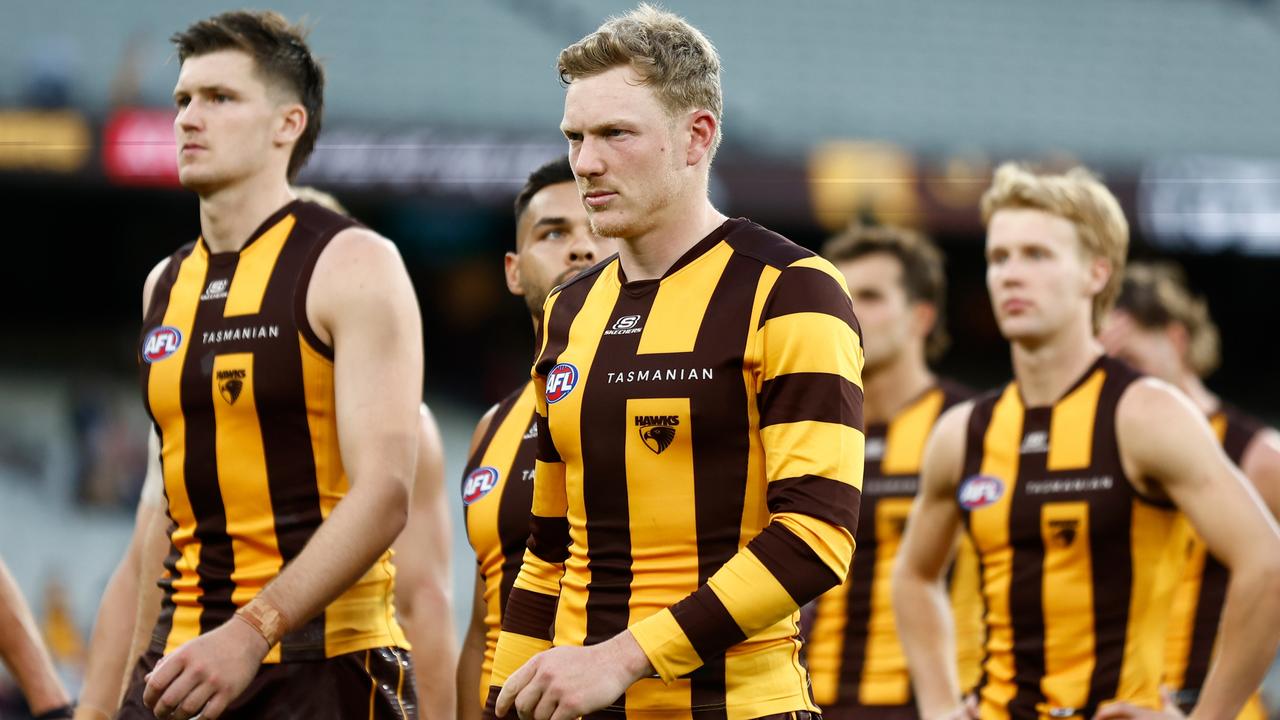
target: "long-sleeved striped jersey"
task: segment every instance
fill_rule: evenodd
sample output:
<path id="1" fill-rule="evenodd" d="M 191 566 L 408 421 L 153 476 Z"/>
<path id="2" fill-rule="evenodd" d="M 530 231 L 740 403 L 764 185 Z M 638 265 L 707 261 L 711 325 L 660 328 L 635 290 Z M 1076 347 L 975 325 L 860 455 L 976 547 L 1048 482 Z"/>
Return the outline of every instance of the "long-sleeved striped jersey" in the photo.
<path id="1" fill-rule="evenodd" d="M 532 655 L 553 645 L 593 645 L 629 629 L 657 671 L 655 677 L 639 680 L 605 712 L 606 716 L 751 718 L 797 711 L 816 711 L 799 657 L 798 608 L 845 578 L 853 551 L 863 466 L 861 347 L 858 325 L 842 278 L 827 261 L 750 221 L 728 220 L 684 255 L 658 280 L 629 282 L 615 258 L 558 289 L 548 300 L 534 380 L 538 385 L 538 452 L 529 548 L 506 609 L 494 664 L 489 707 L 505 679 Z"/>

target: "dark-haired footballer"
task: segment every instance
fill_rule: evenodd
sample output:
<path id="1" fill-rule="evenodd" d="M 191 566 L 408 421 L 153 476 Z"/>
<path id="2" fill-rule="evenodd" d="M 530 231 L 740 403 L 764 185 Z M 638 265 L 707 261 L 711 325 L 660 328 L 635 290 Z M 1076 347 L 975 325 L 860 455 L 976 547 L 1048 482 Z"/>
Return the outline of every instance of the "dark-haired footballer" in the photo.
<path id="1" fill-rule="evenodd" d="M 477 559 L 475 591 L 471 622 L 464 640 L 457 673 L 458 718 L 479 718 L 487 691 L 503 612 L 522 561 L 528 539 L 537 433 L 533 383 L 529 380 L 484 414 L 476 427 L 461 490 L 468 536 Z M 567 156 L 541 166 L 531 174 L 515 200 L 516 250 L 505 255 L 505 272 L 510 293 L 525 299 L 536 333 L 542 324 L 542 306 L 553 288 L 616 252 L 616 241 L 593 234 Z"/>
<path id="2" fill-rule="evenodd" d="M 323 104 L 323 74 L 298 28 L 273 12 L 229 12 L 197 22 L 173 37 L 181 64 L 175 91 L 179 181 L 199 196 L 201 236 L 158 264 L 146 280 L 139 364 L 144 399 L 158 435 L 171 549 L 165 563 L 163 604 L 149 650 L 137 666 L 118 718 L 213 718 L 223 717 L 402 718 L 417 716 L 407 642 L 395 618 L 389 548 L 405 524 L 417 449 L 422 369 L 422 338 L 417 301 L 401 259 L 392 243 L 338 213 L 296 199 L 289 186 L 316 143 Z"/>

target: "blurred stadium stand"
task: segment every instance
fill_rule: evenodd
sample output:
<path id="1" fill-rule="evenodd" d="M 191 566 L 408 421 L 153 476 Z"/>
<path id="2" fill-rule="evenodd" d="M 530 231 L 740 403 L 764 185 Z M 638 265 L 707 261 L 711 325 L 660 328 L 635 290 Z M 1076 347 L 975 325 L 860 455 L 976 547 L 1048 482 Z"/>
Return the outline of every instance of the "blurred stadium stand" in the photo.
<path id="1" fill-rule="evenodd" d="M 1057 5 L 1014 0 L 876 1 L 669 0 L 716 43 L 724 60 L 725 144 L 716 162 L 713 193 L 722 210 L 756 219 L 811 247 L 852 217 L 913 225 L 936 235 L 948 252 L 953 348 L 942 369 L 981 388 L 1007 377 L 1008 360 L 987 306 L 976 202 L 995 163 L 1015 156 L 1058 167 L 1082 160 L 1102 172 L 1130 214 L 1136 258 L 1162 254 L 1184 262 L 1193 286 L 1208 296 L 1223 333 L 1225 362 L 1209 384 L 1250 411 L 1280 420 L 1279 348 L 1270 337 L 1280 265 L 1280 114 L 1280 3 L 1270 0 L 1082 0 Z M 178 68 L 167 37 L 199 16 L 243 5 L 220 0 L 203 4 L 66 1 L 9 4 L 0 23 L 0 202 L 8 231 L 0 274 L 4 342 L 0 342 L 0 550 L 39 613 L 48 618 L 63 587 L 71 625 L 86 638 L 99 595 L 127 539 L 145 455 L 146 424 L 134 380 L 140 286 L 151 265 L 199 233 L 195 198 L 177 187 L 173 167 L 170 94 Z M 529 170 L 565 149 L 558 132 L 563 94 L 555 76 L 556 51 L 633 4 L 619 0 L 472 0 L 468 2 L 277 0 L 271 7 L 313 25 L 312 44 L 328 69 L 325 130 L 302 181 L 336 193 L 354 215 L 398 243 L 419 291 L 426 329 L 427 397 L 445 430 L 450 482 L 460 477 L 472 422 L 525 375 L 532 339 L 523 304 L 507 296 L 499 259 L 511 242 L 510 199 Z M 454 546 L 456 626 L 465 627 L 473 563 L 456 508 Z M 74 643 L 61 641 L 68 680 L 77 685 Z"/>

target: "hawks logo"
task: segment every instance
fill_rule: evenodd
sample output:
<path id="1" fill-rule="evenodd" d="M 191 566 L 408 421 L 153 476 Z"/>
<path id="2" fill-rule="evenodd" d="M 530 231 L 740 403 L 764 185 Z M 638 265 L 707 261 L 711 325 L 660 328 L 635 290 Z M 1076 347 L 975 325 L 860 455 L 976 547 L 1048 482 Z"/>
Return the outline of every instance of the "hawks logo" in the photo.
<path id="1" fill-rule="evenodd" d="M 641 415 L 634 418 L 642 443 L 656 454 L 660 454 L 671 445 L 676 436 L 676 428 L 679 424 L 679 416 Z"/>
<path id="2" fill-rule="evenodd" d="M 960 486 L 957 493 L 958 503 L 966 510 L 976 510 L 993 504 L 1001 498 L 1004 492 L 1004 486 L 1001 480 L 993 476 L 977 475 L 965 480 Z"/>
<path id="3" fill-rule="evenodd" d="M 142 356 L 146 363 L 154 363 L 165 359 L 173 355 L 181 345 L 182 335 L 178 329 L 170 326 L 160 326 L 149 332 L 143 341 Z"/>
<path id="4" fill-rule="evenodd" d="M 1074 519 L 1063 519 L 1061 520 L 1050 520 L 1048 524 L 1051 538 L 1054 543 L 1061 548 L 1065 548 L 1071 546 L 1078 534 L 1079 521 Z"/>
<path id="5" fill-rule="evenodd" d="M 498 484 L 499 476 L 499 470 L 490 466 L 482 466 L 471 471 L 467 476 L 464 482 L 462 492 L 462 498 L 464 505 L 470 505 L 487 495 Z"/>
<path id="6" fill-rule="evenodd" d="M 219 370 L 216 377 L 220 394 L 229 405 L 233 405 L 241 394 L 247 374 L 245 369 L 231 369 L 229 370 Z"/>
<path id="7" fill-rule="evenodd" d="M 560 363 L 549 372 L 546 380 L 545 395 L 548 403 L 556 403 L 568 395 L 576 386 L 580 374 L 574 365 L 567 363 Z"/>

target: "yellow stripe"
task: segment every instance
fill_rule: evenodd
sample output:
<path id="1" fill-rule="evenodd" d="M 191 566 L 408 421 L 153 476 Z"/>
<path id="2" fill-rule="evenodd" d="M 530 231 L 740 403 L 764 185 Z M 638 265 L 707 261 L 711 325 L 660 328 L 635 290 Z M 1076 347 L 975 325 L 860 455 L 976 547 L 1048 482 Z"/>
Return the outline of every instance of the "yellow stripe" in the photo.
<path id="1" fill-rule="evenodd" d="M 980 473 L 1000 479 L 1004 485 L 1003 495 L 995 502 L 970 513 L 971 535 L 983 561 L 983 586 L 987 609 L 987 660 L 983 666 L 988 680 L 982 691 L 981 716 L 995 720 L 1007 720 L 1009 703 L 1017 693 L 1014 684 L 1013 638 L 1009 597 L 1012 575 L 1012 549 L 1009 543 L 1009 518 L 1019 465 L 1019 454 L 1024 410 L 1015 385 L 1010 384 L 994 407 L 991 421 L 984 437 Z"/>
<path id="2" fill-rule="evenodd" d="M 773 516 L 773 520 L 796 536 L 813 550 L 818 556 L 838 577 L 845 576 L 853 555 L 854 541 L 848 530 L 815 520 L 810 517 L 793 513 L 780 513 Z"/>
<path id="3" fill-rule="evenodd" d="M 699 587 L 699 573 L 691 408 L 689 398 L 632 398 L 626 402 L 626 438 L 624 449 L 632 558 L 632 581 L 629 602 L 629 625 L 677 602 Z M 676 421 L 674 437 L 660 454 L 654 450 L 660 447 L 652 437 L 646 444 L 643 434 L 648 428 L 634 424 L 633 418 L 645 416 L 672 416 Z"/>
<path id="4" fill-rule="evenodd" d="M 1181 561 L 1182 569 L 1180 580 L 1175 590 L 1170 611 L 1170 621 L 1165 642 L 1165 655 L 1162 683 L 1179 690 L 1184 687 L 1186 671 L 1189 661 L 1197 604 L 1202 582 L 1206 554 L 1204 545 L 1197 540 L 1186 516 L 1179 513 L 1169 544 L 1182 550 L 1174 553 L 1174 562 Z"/>
<path id="5" fill-rule="evenodd" d="M 778 608 L 794 607 L 794 601 L 779 581 L 748 548 L 731 558 L 708 582 L 737 624 L 750 637 L 758 630 L 768 628 L 777 623 L 776 616 Z"/>
<path id="6" fill-rule="evenodd" d="M 550 649 L 551 643 L 546 641 L 510 632 L 504 631 L 500 633 L 499 650 L 495 658 L 491 682 L 491 686 L 502 686 L 510 675 L 516 671 L 526 660 L 543 651 Z"/>
<path id="7" fill-rule="evenodd" d="M 1091 466 L 1093 431 L 1101 391 L 1106 378 L 1105 371 L 1098 369 L 1087 380 L 1054 406 L 1051 420 L 1047 466 L 1048 471 L 1082 469 Z"/>
<path id="8" fill-rule="evenodd" d="M 848 619 L 847 611 L 848 595 L 851 590 L 851 575 L 841 585 L 822 595 L 816 602 L 814 620 L 806 650 L 815 701 L 821 706 L 833 704 L 837 698 L 841 662 Z M 855 555 L 854 562 L 860 561 Z"/>
<path id="9" fill-rule="evenodd" d="M 770 481 L 814 475 L 862 488 L 864 438 L 861 431 L 841 424 L 815 421 L 803 421 L 770 425 L 760 430 L 761 439 L 767 449 L 765 471 Z"/>
<path id="10" fill-rule="evenodd" d="M 648 314 L 642 318 L 643 328 L 637 351 L 638 355 L 662 353 L 687 353 L 693 350 L 702 321 L 713 293 L 707 290 L 716 287 L 733 252 L 728 244 L 722 242 L 668 278 L 663 279 Z"/>
<path id="11" fill-rule="evenodd" d="M 876 553 L 874 557 L 875 565 L 869 600 L 871 608 L 868 620 L 864 667 L 859 683 L 859 701 L 866 705 L 903 705 L 911 700 L 910 683 L 904 652 L 898 638 L 892 605 L 891 590 L 892 568 L 913 500 L 908 497 L 886 497 L 877 501 L 875 515 Z"/>
<path id="12" fill-rule="evenodd" d="M 1215 414 L 1209 419 L 1213 432 L 1221 445 L 1225 440 L 1225 436 L 1228 426 L 1228 419 L 1225 413 L 1220 412 Z"/>
<path id="13" fill-rule="evenodd" d="M 560 587 L 560 600 L 556 617 L 555 634 L 558 643 L 580 645 L 586 638 L 586 615 L 587 585 L 591 581 L 586 552 L 586 515 L 583 497 L 583 479 L 581 449 L 582 404 L 585 381 L 590 374 L 597 348 L 609 321 L 620 290 L 616 262 L 605 267 L 590 290 L 582 308 L 572 320 L 566 351 L 560 356 L 560 362 L 572 363 L 578 370 L 578 386 L 557 402 L 546 406 L 552 437 L 565 462 L 563 483 L 535 482 L 535 507 L 541 515 L 548 492 L 558 492 L 562 485 L 565 496 L 565 513 L 571 528 L 570 557 L 566 560 Z M 534 379 L 545 388 L 545 377 Z"/>
<path id="14" fill-rule="evenodd" d="M 675 679 L 668 685 L 658 678 L 642 678 L 625 690 L 625 717 L 650 718 L 657 716 L 677 720 L 685 719 L 692 720 L 692 712 L 690 708 L 692 700 L 690 679 Z"/>
<path id="15" fill-rule="evenodd" d="M 235 585 L 231 599 L 238 607 L 245 604 L 279 573 L 283 560 L 278 548 L 260 424 L 256 407 L 254 357 L 252 353 L 217 355 L 214 359 L 211 389 L 215 420 L 215 441 L 218 460 L 218 480 L 226 518 L 226 532 L 231 539 L 235 567 L 230 577 Z M 265 662 L 280 662 L 280 647 L 277 643 L 266 657 Z M 232 382 L 242 382 L 238 396 L 233 395 Z"/>
<path id="16" fill-rule="evenodd" d="M 815 255 L 807 257 L 792 263 L 787 267 L 794 268 L 808 268 L 818 270 L 830 276 L 844 291 L 847 296 L 848 292 L 846 279 L 842 273 L 837 270 L 831 262 L 820 256 Z"/>
<path id="17" fill-rule="evenodd" d="M 1045 621 L 1044 634 L 1045 675 L 1040 683 L 1049 706 L 1077 708 L 1087 704 L 1091 676 L 1096 665 L 1093 617 L 1093 581 L 1090 541 L 1090 517 L 1088 501 L 1045 503 L 1041 510 L 1041 539 L 1044 549 L 1042 584 L 1042 604 Z"/>
<path id="18" fill-rule="evenodd" d="M 229 317 L 259 314 L 264 295 L 277 259 L 296 222 L 294 215 L 290 214 L 262 234 L 241 252 L 225 303 L 223 317 Z"/>
<path id="19" fill-rule="evenodd" d="M 810 700 L 806 687 L 806 675 L 798 660 L 800 644 L 788 639 L 795 630 L 795 614 L 778 624 L 780 640 L 787 644 L 780 646 L 780 642 L 756 643 L 750 640 L 731 649 L 725 656 L 726 698 L 726 715 L 729 720 L 744 720 L 792 712 L 800 708 L 816 713 L 818 709 Z M 789 646 L 790 652 L 783 651 Z"/>
<path id="20" fill-rule="evenodd" d="M 881 463 L 881 473 L 888 475 L 906 475 L 919 473 L 926 440 L 942 409 L 945 394 L 940 390 L 934 389 L 895 416 L 887 428 L 884 453 Z"/>
<path id="21" fill-rule="evenodd" d="M 664 609 L 632 625 L 629 629 L 633 637 L 650 660 L 659 676 L 666 682 L 672 682 L 679 676 L 687 673 L 700 666 L 703 662 L 694 649 L 689 639 L 669 609 Z"/>
<path id="22" fill-rule="evenodd" d="M 861 388 L 862 357 L 859 349 L 861 345 L 856 333 L 843 319 L 824 313 L 802 312 L 789 314 L 767 320 L 761 331 L 765 336 L 764 351 L 765 380 L 793 373 L 819 373 L 838 374 Z M 846 341 L 814 343 L 806 342 L 807 337 L 838 338 L 843 336 Z"/>
<path id="23" fill-rule="evenodd" d="M 170 540 L 180 553 L 176 566 L 177 576 L 173 578 L 173 600 L 176 605 L 165 651 L 170 653 L 183 643 L 199 635 L 201 608 L 197 600 L 202 593 L 195 569 L 199 561 L 201 543 L 195 536 L 196 520 L 186 489 L 185 466 L 186 427 L 181 405 L 181 377 L 188 350 L 195 341 L 193 326 L 199 297 L 205 281 L 208 264 L 202 243 L 197 243 L 195 248 L 182 262 L 170 294 L 162 324 L 178 329 L 183 336 L 174 355 L 150 364 L 147 387 L 149 406 L 160 427 L 162 443 L 161 452 L 163 476 L 169 514 L 175 524 Z"/>
<path id="24" fill-rule="evenodd" d="M 1180 565 L 1173 558 L 1184 549 L 1170 544 L 1170 533 L 1177 516 L 1174 511 L 1135 500 L 1131 517 L 1132 576 L 1129 612 L 1122 667 L 1116 698 L 1152 709 L 1161 707 L 1158 689 L 1163 657 L 1163 644 L 1167 630 L 1171 600 Z"/>
<path id="25" fill-rule="evenodd" d="M 749 432 L 747 436 L 748 448 L 742 518 L 740 524 L 739 547 L 743 546 L 761 532 L 769 521 L 769 512 L 766 501 L 767 495 L 767 478 L 764 466 L 764 455 L 759 432 Z M 762 332 L 750 332 L 748 337 L 743 356 L 743 369 L 744 383 L 748 391 L 746 406 L 748 427 L 759 428 L 758 393 L 763 381 L 763 353 Z M 762 270 L 753 302 L 749 327 L 753 329 L 758 328 L 764 306 L 774 285 L 780 274 L 779 270 L 766 266 Z"/>

